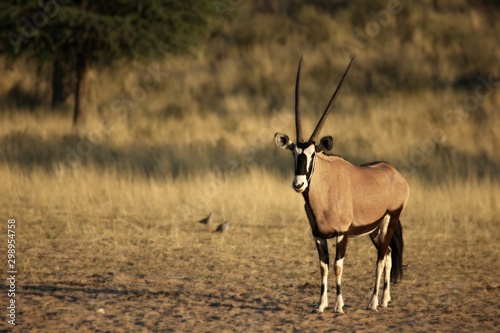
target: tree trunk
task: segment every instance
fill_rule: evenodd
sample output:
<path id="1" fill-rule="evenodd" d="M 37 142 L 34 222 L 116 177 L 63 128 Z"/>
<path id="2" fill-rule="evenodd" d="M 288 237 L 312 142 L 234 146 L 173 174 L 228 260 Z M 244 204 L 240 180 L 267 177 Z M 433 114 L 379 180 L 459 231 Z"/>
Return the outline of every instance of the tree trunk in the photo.
<path id="1" fill-rule="evenodd" d="M 51 109 L 54 109 L 63 104 L 67 97 L 67 92 L 64 85 L 64 71 L 62 66 L 59 61 L 55 60 L 53 63 L 52 89 Z"/>
<path id="2" fill-rule="evenodd" d="M 88 82 L 89 60 L 87 56 L 81 53 L 77 55 L 76 68 L 76 79 L 75 100 L 73 120 L 73 128 L 79 128 L 84 124 L 86 116 L 87 99 L 88 87 Z"/>

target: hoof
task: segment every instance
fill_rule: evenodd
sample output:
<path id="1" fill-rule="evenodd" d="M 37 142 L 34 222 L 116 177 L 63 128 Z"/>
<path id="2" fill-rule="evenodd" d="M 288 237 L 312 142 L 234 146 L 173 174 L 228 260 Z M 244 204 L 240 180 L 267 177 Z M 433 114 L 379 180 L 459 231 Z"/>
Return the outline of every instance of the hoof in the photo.
<path id="1" fill-rule="evenodd" d="M 370 303 L 367 307 L 368 310 L 375 311 L 375 312 L 378 311 L 378 303 Z"/>
<path id="2" fill-rule="evenodd" d="M 335 304 L 335 308 L 333 310 L 334 312 L 339 313 L 344 313 L 344 303 L 340 304 Z"/>
<path id="3" fill-rule="evenodd" d="M 379 302 L 378 303 L 378 298 L 377 296 L 373 296 L 367 308 L 368 309 L 373 311 L 377 311 L 378 306 Z"/>
<path id="4" fill-rule="evenodd" d="M 341 298 L 339 298 L 336 303 L 334 310 L 334 312 L 342 314 L 344 313 L 343 309 L 344 305 L 343 299 Z"/>
<path id="5" fill-rule="evenodd" d="M 324 311 L 327 307 L 327 306 L 322 307 L 318 306 L 314 308 L 311 313 L 323 313 Z"/>
<path id="6" fill-rule="evenodd" d="M 342 308 L 335 308 L 334 311 L 335 313 L 344 314 L 344 312 Z"/>

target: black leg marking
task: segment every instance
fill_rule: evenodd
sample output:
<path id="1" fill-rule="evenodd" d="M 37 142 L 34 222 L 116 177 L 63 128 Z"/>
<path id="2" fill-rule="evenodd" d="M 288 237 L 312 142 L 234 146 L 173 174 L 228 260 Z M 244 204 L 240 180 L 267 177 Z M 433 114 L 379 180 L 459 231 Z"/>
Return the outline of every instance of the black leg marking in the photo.
<path id="1" fill-rule="evenodd" d="M 348 238 L 349 237 L 340 235 L 341 236 L 337 236 L 336 243 L 336 251 L 335 264 L 334 270 L 336 277 L 336 291 L 337 297 L 334 312 L 343 313 L 343 308 L 344 304 L 343 299 L 341 287 L 341 282 L 343 271 L 343 262 L 345 255 L 346 250 L 347 246 Z"/>
<path id="2" fill-rule="evenodd" d="M 316 307 L 313 312 L 323 312 L 328 306 L 328 297 L 327 295 L 329 261 L 329 256 L 327 242 L 325 239 L 315 238 L 315 242 L 317 249 L 320 261 L 320 273 L 321 277 L 320 292 L 320 299 Z"/>

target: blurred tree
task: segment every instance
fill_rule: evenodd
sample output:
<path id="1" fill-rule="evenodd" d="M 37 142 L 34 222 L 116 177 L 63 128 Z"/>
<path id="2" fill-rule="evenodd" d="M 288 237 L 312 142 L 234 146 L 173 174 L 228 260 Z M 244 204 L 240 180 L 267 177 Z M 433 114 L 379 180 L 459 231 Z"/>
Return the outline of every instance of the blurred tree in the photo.
<path id="1" fill-rule="evenodd" d="M 52 75 L 51 79 L 52 81 L 51 86 L 52 90 L 51 103 L 51 107 L 53 110 L 60 106 L 64 104 L 71 92 L 71 87 L 74 86 L 73 82 L 70 78 L 66 73 L 71 73 L 72 68 L 72 64 L 66 59 L 55 59 L 52 64 Z"/>
<path id="2" fill-rule="evenodd" d="M 211 0 L 144 0 L 140 1 L 118 0 L 89 1 L 85 0 L 3 0 L 0 4 L 0 52 L 12 60 L 19 56 L 25 56 L 43 62 L 53 62 L 53 103 L 57 103 L 61 97 L 65 65 L 74 67 L 75 82 L 73 123 L 76 128 L 83 123 L 85 118 L 88 87 L 88 75 L 90 67 L 109 67 L 122 60 L 133 60 L 144 62 L 162 58 L 169 54 L 178 54 L 187 52 L 207 31 L 211 14 L 215 16 Z"/>

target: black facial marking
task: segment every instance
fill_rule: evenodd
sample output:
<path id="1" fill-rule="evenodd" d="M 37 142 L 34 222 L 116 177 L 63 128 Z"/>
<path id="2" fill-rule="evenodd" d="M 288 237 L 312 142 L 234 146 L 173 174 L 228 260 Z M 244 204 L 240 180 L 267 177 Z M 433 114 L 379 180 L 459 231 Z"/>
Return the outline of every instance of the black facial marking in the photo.
<path id="1" fill-rule="evenodd" d="M 311 146 L 312 142 L 299 142 L 296 147 L 301 149 L 302 153 L 298 154 L 295 159 L 295 175 L 306 175 L 308 179 L 311 177 L 312 169 L 312 162 L 311 160 L 310 166 L 310 170 L 307 170 L 307 157 L 305 153 L 304 152 L 305 149 Z M 311 156 L 312 161 L 315 157 L 315 151 Z"/>
<path id="2" fill-rule="evenodd" d="M 298 155 L 296 159 L 296 167 L 295 174 L 298 175 L 306 175 L 307 171 L 307 158 L 305 154 L 303 153 L 302 153 Z"/>

